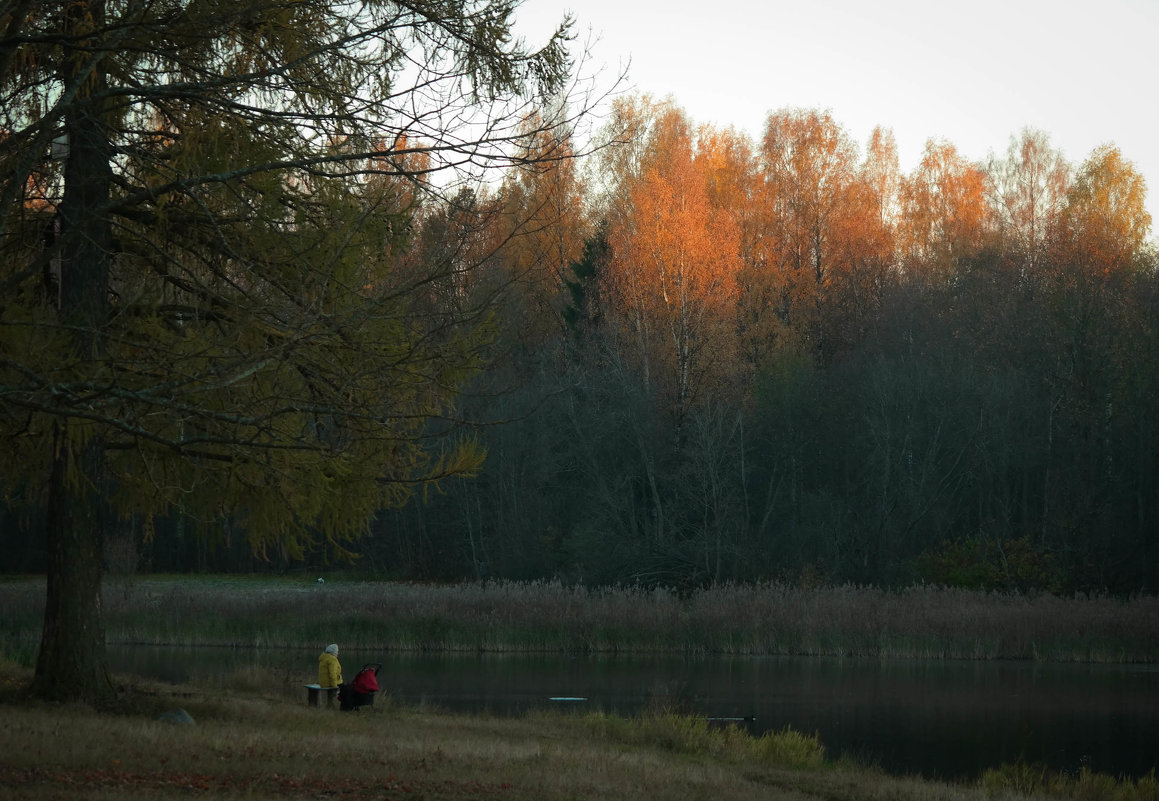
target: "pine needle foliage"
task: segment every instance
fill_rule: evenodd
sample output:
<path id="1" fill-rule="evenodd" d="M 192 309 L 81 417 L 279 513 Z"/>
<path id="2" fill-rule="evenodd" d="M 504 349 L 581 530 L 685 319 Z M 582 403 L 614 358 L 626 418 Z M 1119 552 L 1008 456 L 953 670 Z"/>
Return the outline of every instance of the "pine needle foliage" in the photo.
<path id="1" fill-rule="evenodd" d="M 455 395 L 481 366 L 494 325 L 487 304 L 462 302 L 455 290 L 468 266 L 415 255 L 413 232 L 453 188 L 525 157 L 522 141 L 569 124 L 570 19 L 537 49 L 511 37 L 513 0 L 75 0 L 28 0 L 0 5 L 0 329 L 0 431 L 11 456 L 0 469 L 0 482 L 62 512 L 49 518 L 50 551 L 64 564 L 90 562 L 112 517 L 175 516 L 208 530 L 243 531 L 259 555 L 276 548 L 293 557 L 325 541 L 333 554 L 364 531 L 376 510 L 404 503 L 416 488 L 477 470 L 484 451 L 459 423 Z M 65 568 L 48 592 L 93 598 L 100 572 Z M 530 131 L 524 121 L 550 98 L 556 112 Z M 94 617 L 58 639 L 101 628 Z M 69 617 L 50 601 L 50 621 Z"/>

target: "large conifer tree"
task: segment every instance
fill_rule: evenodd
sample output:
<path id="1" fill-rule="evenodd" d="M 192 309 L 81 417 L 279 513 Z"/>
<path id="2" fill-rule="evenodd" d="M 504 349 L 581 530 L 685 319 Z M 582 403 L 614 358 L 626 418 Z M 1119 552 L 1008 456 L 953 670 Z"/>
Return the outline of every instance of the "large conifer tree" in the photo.
<path id="1" fill-rule="evenodd" d="M 486 310 L 438 303 L 444 265 L 404 258 L 408 236 L 424 203 L 477 171 L 497 167 L 537 132 L 523 124 L 541 97 L 569 90 L 568 21 L 540 49 L 529 49 L 510 34 L 515 0 L 14 0 L 0 3 L 1 175 L 0 433 L 13 456 L 3 468 L 6 485 L 39 491 L 46 506 L 49 561 L 45 620 L 34 689 L 45 698 L 109 699 L 100 605 L 102 538 L 116 516 L 179 514 L 197 524 L 238 521 L 257 551 L 276 546 L 296 555 L 319 537 L 338 545 L 361 532 L 376 509 L 402 502 L 415 485 L 475 469 L 479 448 L 454 436 L 454 392 L 478 365 L 487 333 Z M 568 125 L 556 116 L 542 126 Z"/>

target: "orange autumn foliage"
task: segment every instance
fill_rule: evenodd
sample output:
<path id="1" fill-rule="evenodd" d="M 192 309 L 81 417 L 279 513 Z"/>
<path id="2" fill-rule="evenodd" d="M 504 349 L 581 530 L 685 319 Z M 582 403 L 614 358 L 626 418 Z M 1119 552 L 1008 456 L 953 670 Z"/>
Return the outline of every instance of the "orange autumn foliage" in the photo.
<path id="1" fill-rule="evenodd" d="M 570 141 L 553 135 L 550 131 L 538 130 L 525 156 L 526 162 L 512 170 L 502 188 L 502 214 L 497 221 L 499 242 L 497 248 L 504 274 L 510 282 L 508 293 L 515 302 L 507 304 L 506 321 L 530 347 L 560 330 L 568 265 L 580 258 L 588 231 L 583 204 L 583 189 Z M 543 128 L 542 122 L 536 117 L 527 124 L 533 128 Z"/>
<path id="2" fill-rule="evenodd" d="M 1028 130 L 1012 141 L 1005 159 L 991 158 L 985 167 L 967 160 L 949 141 L 928 140 L 919 164 L 907 175 L 900 171 L 896 141 L 887 129 L 875 129 L 862 156 L 846 132 L 826 111 L 788 108 L 769 115 L 762 139 L 756 142 L 733 129 L 697 128 L 672 103 L 643 98 L 622 101 L 615 108 L 619 129 L 632 131 L 629 143 L 602 156 L 594 181 L 605 185 L 595 204 L 608 229 L 614 262 L 605 280 L 636 363 L 649 386 L 664 387 L 674 408 L 687 408 L 704 386 L 738 378 L 748 383 L 784 354 L 804 355 L 825 363 L 854 348 L 868 333 L 892 284 L 907 283 L 943 288 L 982 264 L 1003 265 L 1028 280 L 1053 263 L 1078 260 L 1105 270 L 1138 260 L 1150 222 L 1143 209 L 1143 181 L 1112 147 L 1097 150 L 1071 184 L 1069 167 L 1043 134 Z M 710 340 L 712 353 L 737 360 L 728 368 L 716 363 L 699 379 L 696 372 L 704 362 L 692 346 Z"/>
<path id="3" fill-rule="evenodd" d="M 1057 245 L 1060 260 L 1081 264 L 1088 272 L 1108 274 L 1131 268 L 1142 249 L 1151 226 L 1151 218 L 1145 207 L 1146 191 L 1145 180 L 1114 146 L 1106 145 L 1096 149 L 1081 167 L 1068 193 L 1062 215 L 1062 232 Z"/>
<path id="4" fill-rule="evenodd" d="M 848 343 L 873 305 L 885 271 L 892 261 L 892 204 L 897 180 L 896 151 L 886 134 L 876 132 L 871 159 L 864 168 L 857 165 L 857 148 L 843 128 L 826 113 L 809 110 L 784 110 L 769 116 L 761 149 L 765 193 L 763 199 L 772 259 L 754 279 L 769 299 L 776 299 L 780 321 L 792 335 L 782 338 L 797 342 L 825 359 Z"/>
<path id="5" fill-rule="evenodd" d="M 696 159 L 692 140 L 680 112 L 670 111 L 657 128 L 654 157 L 627 188 L 629 214 L 608 232 L 613 254 L 610 266 L 610 284 L 635 355 L 646 381 L 661 392 L 678 425 L 695 402 L 728 377 L 729 366 L 735 363 L 732 318 L 737 298 L 736 274 L 739 268 L 739 228 L 727 212 L 710 203 L 709 182 L 711 159 Z"/>
<path id="6" fill-rule="evenodd" d="M 982 170 L 962 157 L 954 145 L 944 141 L 928 140 L 920 163 L 902 186 L 902 222 L 899 233 L 902 260 L 908 273 L 929 280 L 944 281 L 955 273 L 964 260 L 980 252 L 990 225 L 991 211 L 987 198 L 988 178 Z"/>

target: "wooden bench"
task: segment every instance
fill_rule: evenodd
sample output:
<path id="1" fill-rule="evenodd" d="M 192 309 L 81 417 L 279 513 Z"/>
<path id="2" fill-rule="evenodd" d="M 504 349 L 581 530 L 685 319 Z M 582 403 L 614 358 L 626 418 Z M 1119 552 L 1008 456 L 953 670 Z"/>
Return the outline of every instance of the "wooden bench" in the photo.
<path id="1" fill-rule="evenodd" d="M 326 703 L 327 707 L 332 707 L 338 691 L 338 687 L 323 687 L 318 684 L 304 684 L 308 694 L 308 705 L 311 707 L 318 707 L 319 692 L 326 691 Z"/>

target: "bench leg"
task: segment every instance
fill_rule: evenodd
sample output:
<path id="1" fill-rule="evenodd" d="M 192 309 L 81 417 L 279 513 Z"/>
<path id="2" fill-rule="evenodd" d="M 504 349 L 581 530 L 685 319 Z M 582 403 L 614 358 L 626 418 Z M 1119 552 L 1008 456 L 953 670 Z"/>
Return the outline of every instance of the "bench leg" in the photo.
<path id="1" fill-rule="evenodd" d="M 314 688 L 307 688 L 308 694 L 308 706 L 313 707 L 318 707 L 318 690 Z"/>
<path id="2" fill-rule="evenodd" d="M 326 704 L 327 708 L 332 708 L 338 691 L 336 687 L 326 690 L 327 694 Z"/>

